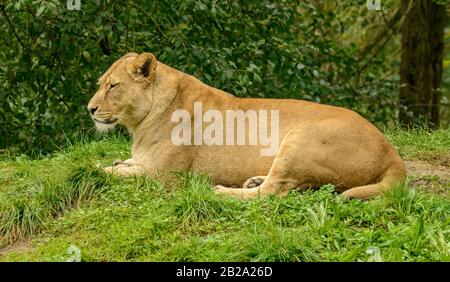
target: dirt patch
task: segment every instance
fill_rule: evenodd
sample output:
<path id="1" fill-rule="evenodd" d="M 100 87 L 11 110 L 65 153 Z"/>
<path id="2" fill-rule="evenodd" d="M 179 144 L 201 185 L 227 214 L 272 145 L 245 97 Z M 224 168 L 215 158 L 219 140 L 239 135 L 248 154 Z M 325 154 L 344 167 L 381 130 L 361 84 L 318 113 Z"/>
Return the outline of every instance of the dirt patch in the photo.
<path id="1" fill-rule="evenodd" d="M 9 245 L 3 248 L 0 248 L 0 259 L 3 255 L 7 255 L 8 253 L 15 252 L 23 252 L 29 249 L 29 244 L 26 242 L 21 242 L 11 245 Z"/>
<path id="2" fill-rule="evenodd" d="M 412 177 L 411 183 L 413 187 L 419 187 L 424 188 L 432 192 L 444 195 L 450 197 L 450 167 L 439 165 L 434 165 L 424 161 L 405 161 L 408 176 Z"/>
<path id="3" fill-rule="evenodd" d="M 407 169 L 408 175 L 421 177 L 426 175 L 431 176 L 437 176 L 444 179 L 450 180 L 450 167 L 448 167 L 440 165 L 433 165 L 427 162 L 423 161 L 405 161 L 405 164 Z"/>
<path id="4" fill-rule="evenodd" d="M 443 166 L 450 167 L 450 156 L 449 152 L 428 152 L 424 151 L 426 152 L 420 152 L 420 155 L 417 155 L 417 160 L 421 160 L 436 166 Z"/>

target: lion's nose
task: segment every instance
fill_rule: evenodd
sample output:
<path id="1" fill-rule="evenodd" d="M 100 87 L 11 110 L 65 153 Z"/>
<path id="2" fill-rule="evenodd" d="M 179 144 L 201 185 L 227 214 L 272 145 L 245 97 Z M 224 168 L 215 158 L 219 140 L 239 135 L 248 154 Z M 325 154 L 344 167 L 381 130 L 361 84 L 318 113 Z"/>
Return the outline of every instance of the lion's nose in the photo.
<path id="1" fill-rule="evenodd" d="M 92 114 L 90 115 L 94 115 L 94 114 L 98 108 L 98 106 L 92 107 L 94 106 L 88 106 L 88 111 Z"/>

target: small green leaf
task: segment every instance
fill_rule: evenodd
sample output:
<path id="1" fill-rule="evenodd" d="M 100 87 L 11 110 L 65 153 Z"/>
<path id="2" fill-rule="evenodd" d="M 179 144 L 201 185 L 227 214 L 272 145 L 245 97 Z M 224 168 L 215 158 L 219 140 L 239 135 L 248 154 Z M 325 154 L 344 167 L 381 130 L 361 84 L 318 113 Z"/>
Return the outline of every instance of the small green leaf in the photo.
<path id="1" fill-rule="evenodd" d="M 87 51 L 83 51 L 82 54 L 84 59 L 89 63 L 91 62 L 91 56 L 89 52 Z"/>
<path id="2" fill-rule="evenodd" d="M 44 12 L 45 10 L 45 6 L 43 5 L 39 7 L 36 13 L 36 17 L 40 17 Z"/>
<path id="3" fill-rule="evenodd" d="M 28 108 L 32 108 L 34 104 L 34 101 L 30 100 L 26 102 L 25 102 L 24 106 Z"/>
<path id="4" fill-rule="evenodd" d="M 256 82 L 262 83 L 262 80 L 260 76 L 256 73 L 254 73 L 253 77 Z"/>

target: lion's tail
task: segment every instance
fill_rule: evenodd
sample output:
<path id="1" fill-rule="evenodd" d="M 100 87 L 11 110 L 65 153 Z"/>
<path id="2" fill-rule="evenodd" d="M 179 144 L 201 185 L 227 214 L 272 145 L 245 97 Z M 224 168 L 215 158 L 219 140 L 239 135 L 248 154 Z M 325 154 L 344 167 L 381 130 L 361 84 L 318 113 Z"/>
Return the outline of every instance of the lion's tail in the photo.
<path id="1" fill-rule="evenodd" d="M 377 183 L 363 186 L 355 187 L 345 191 L 343 194 L 346 198 L 350 198 L 367 199 L 382 194 L 391 188 L 404 184 L 406 179 L 406 169 L 404 164 L 401 158 L 397 155 L 394 160 L 388 168 L 381 181 Z"/>

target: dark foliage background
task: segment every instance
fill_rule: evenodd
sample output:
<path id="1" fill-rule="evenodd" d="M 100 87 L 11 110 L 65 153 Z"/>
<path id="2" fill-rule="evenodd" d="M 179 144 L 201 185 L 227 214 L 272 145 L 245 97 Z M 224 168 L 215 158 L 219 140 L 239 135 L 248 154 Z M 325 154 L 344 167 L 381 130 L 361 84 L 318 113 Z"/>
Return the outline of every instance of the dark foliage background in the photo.
<path id="1" fill-rule="evenodd" d="M 394 38 L 384 49 L 373 55 L 361 54 L 376 25 L 399 4 L 395 1 L 383 1 L 383 12 L 367 11 L 365 0 L 323 1 L 211 1 L 201 0 L 151 1 L 95 1 L 81 0 L 81 11 L 69 11 L 65 1 L 7 0 L 1 2 L 0 45 L 0 149 L 4 153 L 47 153 L 84 134 L 88 139 L 95 135 L 92 123 L 85 108 L 88 101 L 95 91 L 98 77 L 118 58 L 127 52 L 153 52 L 160 61 L 193 75 L 208 84 L 242 97 L 269 97 L 302 99 L 348 107 L 357 111 L 380 126 L 395 122 L 398 87 L 398 38 Z"/>

